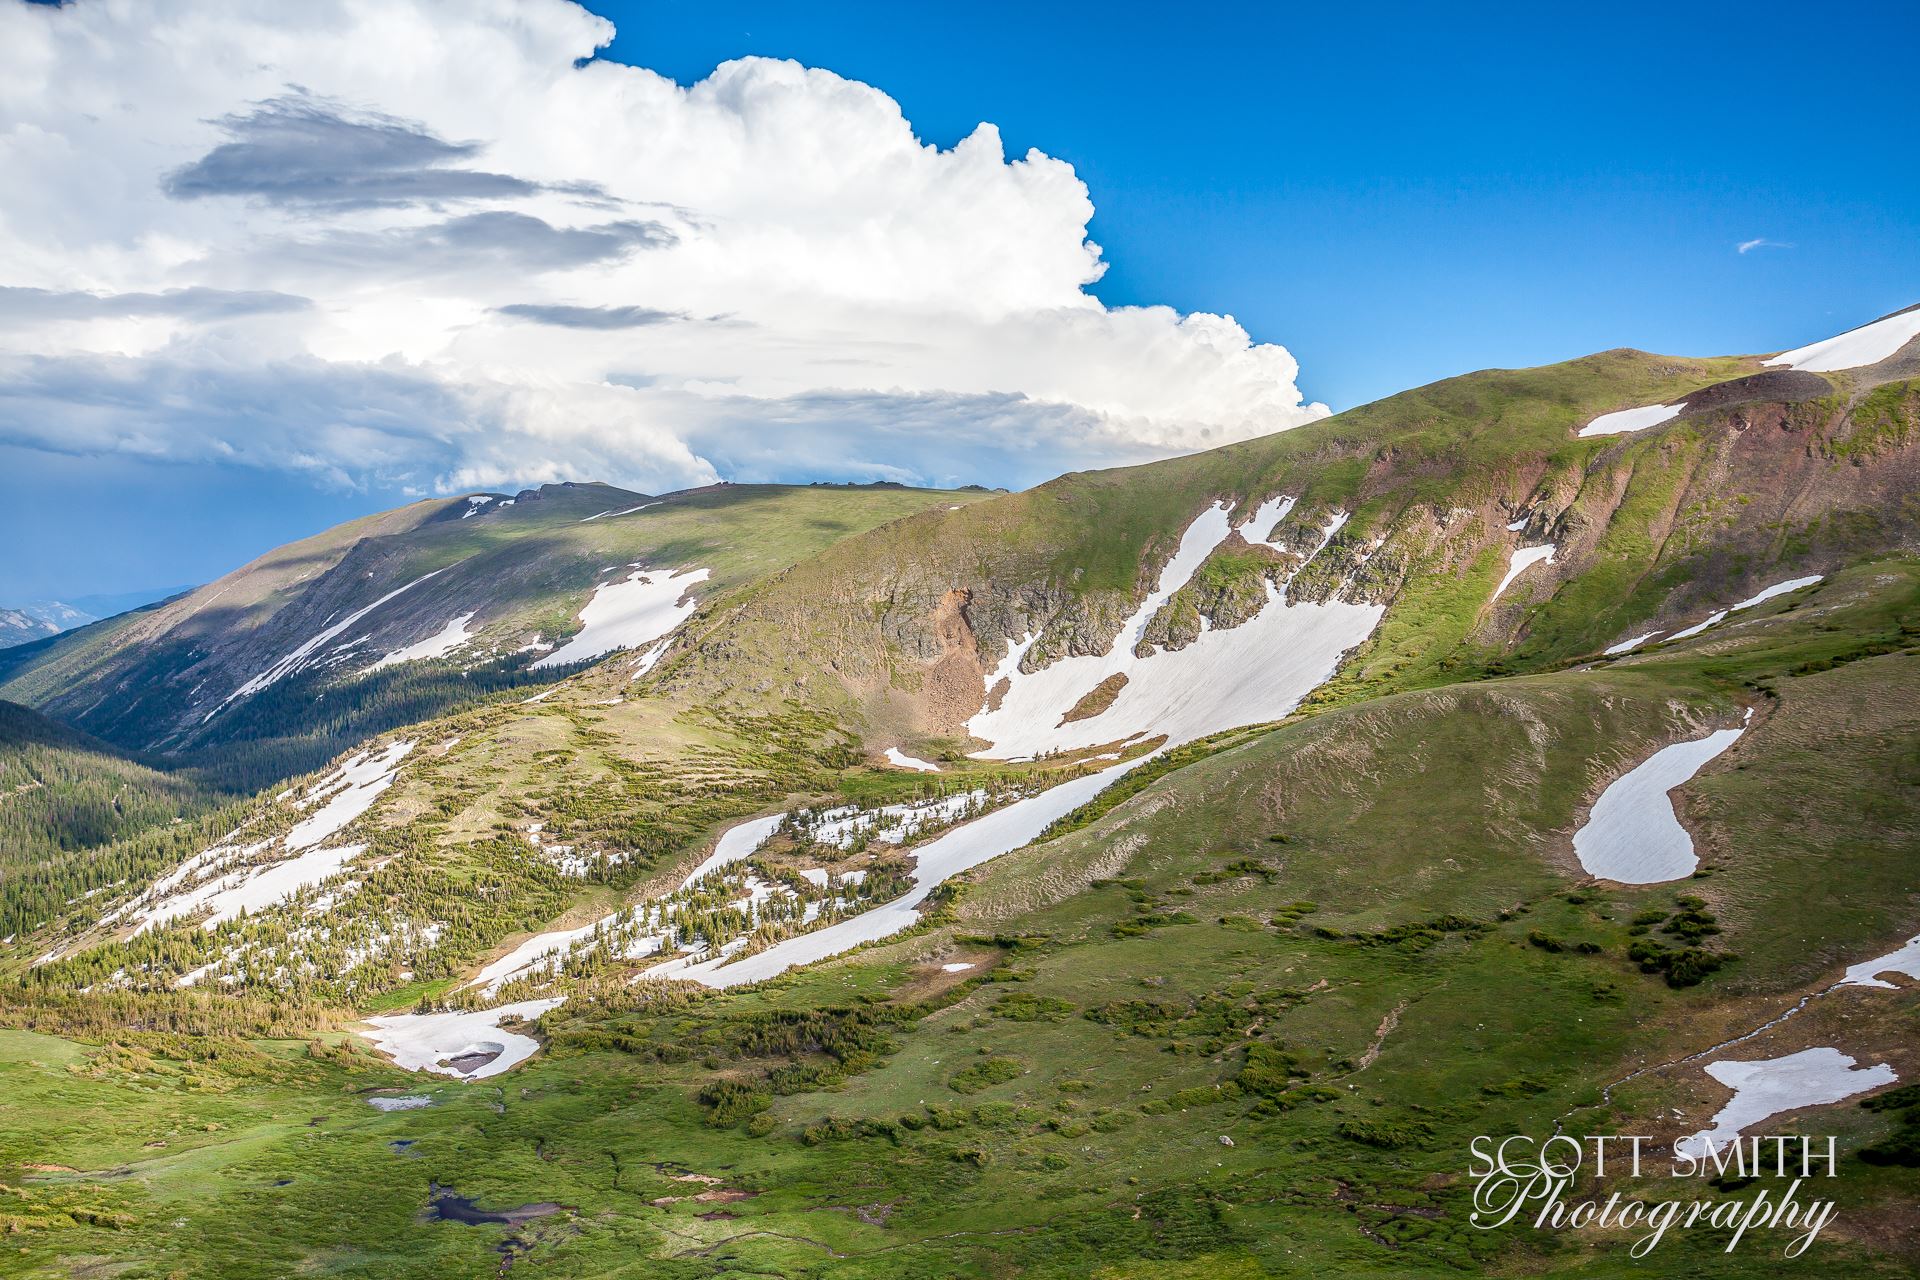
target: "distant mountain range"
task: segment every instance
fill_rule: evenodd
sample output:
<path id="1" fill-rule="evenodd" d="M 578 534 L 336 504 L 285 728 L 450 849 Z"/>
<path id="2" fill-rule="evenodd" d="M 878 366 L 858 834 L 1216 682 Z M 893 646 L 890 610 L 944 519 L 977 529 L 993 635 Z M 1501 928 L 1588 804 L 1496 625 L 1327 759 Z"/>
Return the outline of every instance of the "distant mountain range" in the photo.
<path id="1" fill-rule="evenodd" d="M 75 596 L 71 601 L 41 601 L 15 607 L 0 607 L 0 649 L 30 643 L 152 603 L 163 600 L 192 589 L 190 585 L 131 592 Z"/>
<path id="2" fill-rule="evenodd" d="M 97 620 L 99 616 L 61 602 L 49 601 L 24 605 L 14 608 L 0 608 L 0 649 L 39 640 Z"/>

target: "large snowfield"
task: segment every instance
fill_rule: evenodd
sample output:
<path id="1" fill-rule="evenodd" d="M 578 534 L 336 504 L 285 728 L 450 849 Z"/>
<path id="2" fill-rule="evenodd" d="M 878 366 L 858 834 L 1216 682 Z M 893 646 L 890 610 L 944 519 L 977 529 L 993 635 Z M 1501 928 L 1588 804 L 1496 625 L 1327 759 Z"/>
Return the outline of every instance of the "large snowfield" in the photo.
<path id="1" fill-rule="evenodd" d="M 1718 730 L 1703 738 L 1664 747 L 1606 788 L 1586 822 L 1574 833 L 1573 846 L 1583 868 L 1594 876 L 1628 884 L 1662 883 L 1690 875 L 1699 863 L 1691 837 L 1679 821 L 1668 792 L 1693 778 L 1701 768 L 1732 746 L 1744 732 L 1744 728 Z"/>
<path id="2" fill-rule="evenodd" d="M 699 568 L 669 571 L 636 569 L 628 577 L 600 585 L 579 614 L 583 629 L 561 646 L 532 664 L 534 670 L 578 663 L 619 650 L 647 646 L 668 634 L 693 612 L 697 604 L 689 594 L 692 587 L 709 579 L 709 569 Z"/>
<path id="3" fill-rule="evenodd" d="M 1374 604 L 1289 602 L 1284 590 L 1268 586 L 1268 603 L 1251 619 L 1234 628 L 1205 630 L 1182 650 L 1157 649 L 1142 659 L 1134 650 L 1151 619 L 1233 530 L 1226 503 L 1209 508 L 1190 524 L 1152 592 L 1126 621 L 1107 655 L 1066 657 L 1030 674 L 1017 669 L 1036 636 L 1014 644 L 987 680 L 990 689 L 1003 680 L 1010 682 L 996 710 L 983 709 L 968 721 L 968 732 L 993 744 L 978 757 L 1008 759 L 1079 749 L 1165 734 L 1170 747 L 1224 729 L 1282 718 L 1335 670 L 1342 655 L 1368 637 L 1383 615 L 1384 606 Z M 1117 674 L 1127 681 L 1110 706 L 1095 716 L 1062 724 L 1063 717 L 1095 686 Z M 1264 503 L 1240 530 L 1256 543 L 1291 509 L 1294 500 L 1282 497 Z M 1337 517 L 1324 532 L 1321 550 L 1343 520 Z"/>
<path id="4" fill-rule="evenodd" d="M 1920 333 L 1920 308 L 1887 317 L 1843 334 L 1786 352 L 1765 362 L 1769 366 L 1781 366 L 1809 372 L 1832 372 L 1875 364 L 1893 355 Z"/>
<path id="5" fill-rule="evenodd" d="M 1884 1064 L 1858 1068 L 1855 1059 L 1832 1047 L 1821 1046 L 1772 1059 L 1744 1061 L 1723 1060 L 1710 1063 L 1704 1070 L 1714 1079 L 1734 1089 L 1734 1095 L 1713 1118 L 1711 1127 L 1676 1142 L 1676 1154 L 1704 1157 L 1771 1116 L 1805 1107 L 1834 1103 L 1898 1080 L 1893 1068 Z"/>
<path id="6" fill-rule="evenodd" d="M 366 1036 L 401 1068 L 443 1074 L 470 1081 L 496 1076 L 532 1056 L 540 1046 L 533 1037 L 501 1028 L 501 1021 L 514 1016 L 529 1021 L 564 1002 L 558 997 L 517 1002 L 488 1010 L 378 1016 L 366 1020 L 374 1029 Z M 488 1058 L 463 1070 L 450 1064 L 462 1058 Z"/>

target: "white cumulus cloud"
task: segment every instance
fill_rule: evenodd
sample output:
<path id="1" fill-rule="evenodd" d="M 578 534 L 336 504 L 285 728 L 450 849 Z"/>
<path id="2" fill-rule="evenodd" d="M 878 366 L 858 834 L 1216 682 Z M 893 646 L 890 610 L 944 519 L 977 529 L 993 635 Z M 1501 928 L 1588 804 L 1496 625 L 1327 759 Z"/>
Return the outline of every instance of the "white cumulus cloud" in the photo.
<path id="1" fill-rule="evenodd" d="M 608 23 L 563 0 L 213 0 L 177 5 L 87 0 L 56 7 L 0 0 L 0 405 L 0 442 L 65 453 L 119 452 L 307 471 L 327 483 L 463 487 L 589 476 L 656 490 L 714 480 L 849 476 L 1026 483 L 1058 470 L 1188 451 L 1299 425 L 1327 412 L 1303 401 L 1289 352 L 1253 340 L 1231 317 L 1104 306 L 1086 290 L 1104 270 L 1087 189 L 1067 164 L 1035 151 L 1011 159 L 988 123 L 945 151 L 924 142 L 881 90 L 787 61 L 729 61 L 692 86 L 594 56 L 613 36 Z"/>

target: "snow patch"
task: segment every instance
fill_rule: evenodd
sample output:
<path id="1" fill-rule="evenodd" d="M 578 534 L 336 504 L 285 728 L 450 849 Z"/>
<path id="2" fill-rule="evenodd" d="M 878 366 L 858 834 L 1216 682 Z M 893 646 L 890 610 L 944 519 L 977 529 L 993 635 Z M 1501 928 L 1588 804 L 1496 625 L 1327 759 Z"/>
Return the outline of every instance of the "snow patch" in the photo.
<path id="1" fill-rule="evenodd" d="M 367 811 L 373 803 L 392 783 L 398 764 L 417 744 L 412 741 L 395 741 L 378 753 L 363 752 L 355 756 L 298 802 L 300 807 L 307 808 L 324 799 L 328 802 L 319 811 L 295 826 L 285 837 L 286 847 L 296 850 L 303 849 L 328 838 Z"/>
<path id="2" fill-rule="evenodd" d="M 1578 436 L 1583 438 L 1635 432 L 1659 425 L 1672 419 L 1685 409 L 1685 401 L 1671 405 L 1658 404 L 1613 412 L 1598 416 L 1578 432 Z"/>
<path id="3" fill-rule="evenodd" d="M 623 510 L 610 510 L 600 512 L 582 519 L 582 523 L 605 518 L 616 518 L 661 505 L 661 501 L 651 501 Z"/>
<path id="4" fill-rule="evenodd" d="M 388 593 L 325 628 L 303 642 L 264 671 L 254 676 L 229 695 L 206 716 L 204 720 L 210 720 L 232 702 L 252 696 L 307 665 L 314 653 L 367 615 L 393 599 L 441 573 L 443 569 L 433 571 Z"/>
<path id="5" fill-rule="evenodd" d="M 363 843 L 313 849 L 288 860 L 247 868 L 234 877 L 214 880 L 157 906 L 143 917 L 146 925 L 196 914 L 203 906 L 212 910 L 202 927 L 209 930 L 244 913 L 252 913 L 287 899 L 304 888 L 321 883 L 337 873 L 367 848 Z"/>
<path id="6" fill-rule="evenodd" d="M 1771 599 L 1820 582 L 1824 575 L 1810 575 L 1777 583 L 1726 609 L 1717 611 L 1700 623 L 1675 633 L 1668 639 L 1679 640 L 1698 635 L 1722 621 L 1732 613 L 1752 607 Z"/>
<path id="7" fill-rule="evenodd" d="M 1573 837 L 1573 846 L 1583 868 L 1595 876 L 1627 884 L 1661 883 L 1689 876 L 1699 864 L 1691 838 L 1679 821 L 1667 793 L 1693 778 L 1702 767 L 1728 749 L 1744 732 L 1744 728 L 1717 730 L 1703 739 L 1671 745 L 1657 752 L 1606 788 L 1586 821 Z"/>
<path id="8" fill-rule="evenodd" d="M 594 869 L 595 859 L 591 856 L 578 852 L 575 845 L 548 841 L 543 835 L 545 822 L 533 822 L 525 832 L 527 840 L 560 874 L 583 879 Z M 626 860 L 627 854 L 615 853 L 603 856 L 608 866 L 618 865 Z"/>
<path id="9" fill-rule="evenodd" d="M 142 898 L 102 920 L 107 924 L 127 911 L 137 923 L 135 933 L 209 909 L 206 929 L 273 905 L 334 876 L 365 849 L 364 843 L 316 848 L 366 812 L 393 781 L 398 763 L 414 746 L 413 741 L 399 741 L 378 752 L 361 752 L 310 790 L 297 804 L 303 809 L 326 802 L 277 842 L 294 857 L 273 861 L 258 860 L 276 841 L 263 841 L 246 846 L 216 845 L 195 855 L 155 882 Z"/>
<path id="10" fill-rule="evenodd" d="M 1638 636 L 1606 648 L 1603 652 L 1605 656 L 1616 656 L 1632 651 L 1661 634 L 1658 630 Z"/>
<path id="11" fill-rule="evenodd" d="M 432 1072 L 471 1081 L 498 1075 L 528 1058 L 538 1049 L 538 1042 L 528 1035 L 501 1029 L 500 1022 L 508 1016 L 531 1020 L 563 1002 L 558 997 L 517 1002 L 487 1010 L 377 1016 L 367 1020 L 374 1029 L 364 1035 L 403 1070 Z M 464 1068 L 451 1065 L 456 1059 L 487 1058 Z"/>
<path id="12" fill-rule="evenodd" d="M 625 579 L 601 585 L 579 613 L 583 629 L 555 651 L 531 664 L 534 670 L 586 661 L 622 649 L 649 645 L 674 629 L 696 609 L 695 600 L 680 603 L 694 585 L 706 581 L 711 574 L 707 568 L 672 571 L 637 570 Z"/>
<path id="13" fill-rule="evenodd" d="M 1897 989 L 1896 985 L 1878 976 L 1884 973 L 1897 973 L 1920 981 L 1920 935 L 1916 935 L 1900 948 L 1881 957 L 1854 965 L 1848 968 L 1840 984 L 1889 989 Z"/>
<path id="14" fill-rule="evenodd" d="M 670 643 L 670 636 L 661 639 L 646 650 L 636 664 L 629 677 L 629 682 L 640 679 L 652 670 L 664 654 Z"/>
<path id="15" fill-rule="evenodd" d="M 1732 1099 L 1713 1117 L 1712 1127 L 1680 1140 L 1675 1146 L 1676 1154 L 1703 1158 L 1741 1136 L 1744 1130 L 1778 1114 L 1810 1106 L 1830 1104 L 1897 1081 L 1893 1067 L 1883 1064 L 1857 1069 L 1855 1059 L 1830 1046 L 1811 1048 L 1773 1059 L 1739 1061 L 1723 1060 L 1706 1065 L 1706 1074 L 1735 1091 Z"/>
<path id="16" fill-rule="evenodd" d="M 906 754 L 896 747 L 888 747 L 883 755 L 892 764 L 898 767 L 920 772 L 940 772 L 940 768 L 937 764 Z"/>
<path id="17" fill-rule="evenodd" d="M 1785 366 L 1793 369 L 1818 373 L 1836 371 L 1876 364 L 1891 356 L 1920 334 L 1920 310 L 1913 310 L 1879 320 L 1843 334 L 1786 352 L 1764 362 L 1765 366 Z"/>
<path id="18" fill-rule="evenodd" d="M 1135 765 L 1129 762 L 1072 780 L 982 816 L 917 848 L 912 889 L 901 897 L 821 929 L 791 937 L 733 963 L 727 954 L 692 962 L 677 961 L 650 972 L 648 976 L 686 978 L 718 989 L 765 980 L 795 966 L 812 963 L 911 927 L 919 917 L 918 907 L 941 882 L 1032 841 L 1051 823 L 1080 806 Z"/>
<path id="19" fill-rule="evenodd" d="M 862 837 L 899 845 L 929 826 L 945 824 L 964 817 L 970 809 L 987 801 L 987 791 L 974 790 L 969 792 L 928 801 L 890 805 L 868 810 L 846 807 L 826 811 L 798 824 L 803 834 L 817 842 L 847 849 Z"/>
<path id="20" fill-rule="evenodd" d="M 1730 612 L 1744 610 L 1779 596 L 1821 582 L 1823 575 L 1816 574 L 1792 579 L 1767 587 L 1758 593 L 1732 606 Z"/>
<path id="21" fill-rule="evenodd" d="M 688 888 L 711 873 L 748 857 L 770 838 L 787 815 L 780 813 L 739 823 L 723 832 L 716 843 L 715 850 L 686 877 L 681 887 Z"/>
<path id="22" fill-rule="evenodd" d="M 1675 641 L 1685 639 L 1702 633 L 1725 619 L 1729 615 L 1730 610 L 1720 610 L 1715 612 L 1703 621 L 1673 634 L 1669 639 Z"/>
<path id="23" fill-rule="evenodd" d="M 386 654 L 367 669 L 373 671 L 404 662 L 437 658 L 446 656 L 475 638 L 476 634 L 465 629 L 475 616 L 473 611 L 450 620 L 441 630 L 422 640 Z"/>
<path id="24" fill-rule="evenodd" d="M 1512 553 L 1508 570 L 1490 599 L 1496 600 L 1519 575 L 1537 563 L 1552 564 L 1556 548 L 1552 543 L 1538 545 L 1518 547 Z"/>
<path id="25" fill-rule="evenodd" d="M 575 929 L 543 933 L 528 940 L 483 968 L 466 986 L 484 985 L 489 996 L 495 995 L 503 983 L 530 970 L 539 962 L 552 957 L 563 957 L 578 941 L 592 936 L 598 926 L 598 922 Z"/>

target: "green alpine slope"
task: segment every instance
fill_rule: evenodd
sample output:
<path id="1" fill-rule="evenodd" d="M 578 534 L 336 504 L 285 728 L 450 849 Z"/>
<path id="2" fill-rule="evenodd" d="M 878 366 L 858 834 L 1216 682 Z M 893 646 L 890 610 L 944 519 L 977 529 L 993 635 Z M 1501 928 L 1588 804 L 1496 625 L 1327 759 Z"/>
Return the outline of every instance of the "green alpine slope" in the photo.
<path id="1" fill-rule="evenodd" d="M 178 600 L 46 642 L 0 666 L 0 695 L 24 702 L 128 749 L 157 751 L 227 782 L 258 787 L 315 766 L 383 729 L 432 716 L 486 692 L 552 677 L 529 670 L 545 651 L 582 628 L 578 615 L 598 586 L 634 568 L 709 571 L 694 594 L 720 596 L 846 536 L 924 509 L 976 502 L 984 492 L 937 493 L 890 486 L 721 486 L 656 498 L 590 483 L 430 501 L 355 521 L 272 553 Z M 461 618 L 464 642 L 442 653 L 377 667 L 378 659 L 428 641 Z"/>
<path id="2" fill-rule="evenodd" d="M 208 794 L 181 776 L 162 772 L 97 740 L 12 703 L 0 702 L 0 884 L 0 936 L 13 937 L 42 929 L 78 902 L 131 881 L 143 881 L 171 867 L 206 841 L 206 832 L 199 821 L 222 797 Z"/>
<path id="3" fill-rule="evenodd" d="M 1466 1227 L 1466 1147 L 1474 1133 L 1543 1132 L 1564 1115 L 1581 1130 L 1679 1135 L 1700 1127 L 1725 1097 L 1686 1056 L 1761 1025 L 1914 928 L 1913 856 L 1920 830 L 1920 564 L 1882 561 L 1838 577 L 1805 604 L 1766 611 L 1729 638 L 1588 669 L 1411 692 L 1300 718 L 1189 763 L 1068 835 L 989 864 L 918 935 L 738 994 L 613 985 L 542 1020 L 542 1053 L 510 1075 L 474 1085 L 401 1075 L 336 1033 L 302 1044 L 128 1032 L 81 1042 L 50 1038 L 71 1009 L 15 1015 L 45 1030 L 0 1036 L 10 1117 L 0 1141 L 20 1172 L 9 1211 L 24 1232 L 19 1274 L 59 1274 L 89 1258 L 134 1260 L 134 1274 L 472 1274 L 505 1260 L 552 1275 L 1129 1276 L 1524 1273 L 1643 1274 L 1617 1238 Z M 1682 795 L 1705 860 L 1695 879 L 1637 889 L 1591 882 L 1572 860 L 1567 838 L 1604 781 L 1655 747 L 1737 719 L 1755 708 L 1747 741 Z M 1841 1213 L 1794 1275 L 1911 1274 L 1914 1236 L 1884 1227 L 1911 1215 L 1920 1172 L 1859 1159 L 1912 1120 L 1848 1104 L 1768 1126 L 1842 1135 Z M 1831 994 L 1742 1048 L 1757 1058 L 1824 1043 L 1914 1073 L 1913 992 L 1858 989 Z M 1780 1263 L 1772 1238 L 1723 1254 L 1727 1232 L 1695 1230 L 1662 1244 L 1660 1274 L 1745 1275 Z M 1676 987 L 1626 954 L 1645 937 L 1671 943 L 1680 918 L 1713 922 L 1708 948 L 1731 958 L 1704 982 Z M 535 1206 L 513 1222 L 423 1222 L 436 1185 L 495 1213 Z M 382 1114 L 367 1099 L 402 1092 L 432 1105 Z M 1825 869 L 1818 901 L 1804 891 L 1808 867 Z M 1601 1086 L 1651 1066 L 1606 1099 Z"/>
<path id="4" fill-rule="evenodd" d="M 1020 668 L 1029 672 L 1062 655 L 1103 652 L 1190 520 L 1211 501 L 1228 501 L 1241 519 L 1270 494 L 1298 499 L 1273 539 L 1285 547 L 1311 546 L 1330 512 L 1349 517 L 1289 591 L 1291 598 L 1388 602 L 1388 616 L 1321 699 L 1350 697 L 1565 661 L 1645 631 L 1673 630 L 1795 571 L 1819 572 L 1874 552 L 1915 546 L 1920 478 L 1920 359 L 1902 356 L 1868 369 L 1821 375 L 1764 369 L 1758 358 L 1697 361 L 1617 350 L 1555 367 L 1474 373 L 1370 404 L 1308 427 L 1185 458 L 1117 471 L 1072 474 L 1032 490 L 958 512 L 938 510 L 849 541 L 760 586 L 716 634 L 687 634 L 664 667 L 668 684 L 721 700 L 735 695 L 742 654 L 761 678 L 774 673 L 811 702 L 839 701 L 877 733 L 930 746 L 957 737 L 987 691 L 981 676 L 1020 634 L 1039 633 Z M 1685 399 L 1702 407 L 1650 431 L 1581 439 L 1576 429 L 1605 411 Z M 1554 542 L 1554 561 L 1490 602 L 1513 547 Z"/>
<path id="5" fill-rule="evenodd" d="M 730 487 L 658 500 L 577 486 L 467 517 L 464 498 L 268 558 L 226 619 L 211 592 L 157 633 L 121 620 L 40 649 L 4 687 L 77 724 L 162 745 L 177 764 L 271 758 L 290 782 L 216 813 L 183 807 L 171 863 L 109 828 L 91 855 L 112 868 L 50 897 L 0 953 L 0 1208 L 18 1274 L 1159 1277 L 1378 1275 L 1908 1275 L 1920 1268 L 1917 987 L 1897 954 L 1920 923 L 1920 344 L 1870 367 L 1824 373 L 1616 351 L 1542 369 L 1472 373 L 1269 438 L 1141 467 L 1070 475 L 1023 494 Z M 1843 1054 L 1869 1080 L 1834 1104 L 1780 1109 L 1746 1131 L 1837 1136 L 1836 1217 L 1790 1265 L 1782 1232 L 1676 1231 L 1641 1261 L 1626 1230 L 1475 1229 L 1468 1146 L 1478 1134 L 1647 1134 L 1660 1152 L 1711 1129 L 1734 1093 L 1708 1066 Z M 657 648 L 549 671 L 531 663 L 595 624 L 582 605 L 626 573 L 706 570 Z M 1643 884 L 1606 861 L 1667 838 L 1648 825 L 1623 845 L 1575 844 L 1665 749 L 1712 739 L 1720 752 L 1649 805 L 1692 854 Z M 380 599 L 363 648 L 230 698 L 338 616 Z M 1577 1190 L 1658 1200 L 1742 1193 L 1740 1179 L 1635 1182 L 1616 1171 Z M 471 648 L 370 670 L 359 658 L 419 644 L 471 609 Z M 1682 405 L 1638 431 L 1580 435 L 1615 411 Z"/>

